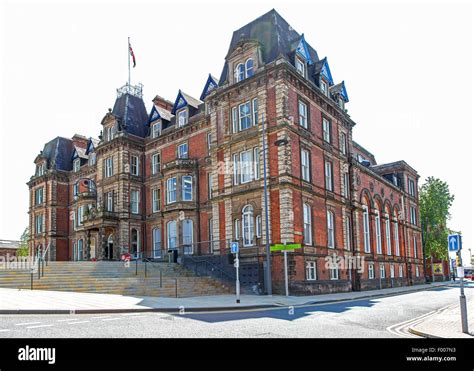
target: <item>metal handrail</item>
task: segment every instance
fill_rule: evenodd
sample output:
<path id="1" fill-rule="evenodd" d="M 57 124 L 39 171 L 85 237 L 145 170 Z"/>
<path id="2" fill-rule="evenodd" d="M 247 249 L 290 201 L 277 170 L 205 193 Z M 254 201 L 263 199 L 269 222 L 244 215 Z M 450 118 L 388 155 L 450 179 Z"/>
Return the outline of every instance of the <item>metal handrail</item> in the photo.
<path id="1" fill-rule="evenodd" d="M 222 275 L 226 276 L 229 279 L 234 281 L 235 277 L 231 275 L 215 264 L 211 262 L 208 260 L 199 260 L 195 259 L 192 255 L 187 255 L 186 257 L 191 260 L 196 264 L 195 270 L 195 274 L 198 275 L 197 264 L 206 264 L 206 265 L 211 267 L 212 269 L 217 271 Z M 207 268 L 206 266 L 206 268 L 207 271 L 212 271 Z"/>

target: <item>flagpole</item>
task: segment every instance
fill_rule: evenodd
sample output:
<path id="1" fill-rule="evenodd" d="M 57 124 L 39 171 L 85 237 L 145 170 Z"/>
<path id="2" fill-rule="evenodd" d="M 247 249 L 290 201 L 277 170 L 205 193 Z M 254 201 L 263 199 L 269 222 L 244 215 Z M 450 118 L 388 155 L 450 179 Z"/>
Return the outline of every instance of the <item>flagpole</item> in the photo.
<path id="1" fill-rule="evenodd" d="M 130 91 L 131 83 L 131 78 L 130 61 L 130 37 L 128 37 L 128 51 L 127 49 L 128 55 L 128 91 Z"/>

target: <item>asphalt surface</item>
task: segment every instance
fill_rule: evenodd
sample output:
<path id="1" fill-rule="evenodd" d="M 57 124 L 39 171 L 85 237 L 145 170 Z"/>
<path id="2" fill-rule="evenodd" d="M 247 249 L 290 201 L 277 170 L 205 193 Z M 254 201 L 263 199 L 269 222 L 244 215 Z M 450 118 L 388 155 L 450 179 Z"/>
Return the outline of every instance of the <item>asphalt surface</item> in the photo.
<path id="1" fill-rule="evenodd" d="M 356 338 L 363 337 L 374 338 L 415 337 L 405 330 L 414 321 L 431 312 L 455 303 L 459 300 L 459 287 L 441 287 L 429 290 L 394 296 L 306 306 L 241 311 L 190 313 L 167 314 L 154 312 L 147 313 L 56 315 L 0 315 L 0 337 L 5 338 L 21 337 L 26 338 L 66 338 L 70 337 L 87 338 L 141 338 L 146 337 L 167 338 L 171 337 L 200 338 L 214 337 L 249 338 L 282 338 L 315 337 L 322 338 L 333 337 Z M 465 291 L 468 300 L 474 300 L 474 284 L 470 283 Z"/>

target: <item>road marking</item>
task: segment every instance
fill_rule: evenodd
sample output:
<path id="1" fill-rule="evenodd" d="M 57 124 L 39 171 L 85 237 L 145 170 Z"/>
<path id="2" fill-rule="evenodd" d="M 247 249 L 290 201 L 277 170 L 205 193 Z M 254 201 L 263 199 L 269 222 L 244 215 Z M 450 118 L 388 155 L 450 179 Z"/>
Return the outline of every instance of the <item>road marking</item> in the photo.
<path id="1" fill-rule="evenodd" d="M 0 329 L 0 332 L 6 332 L 10 331 L 10 329 Z"/>
<path id="2" fill-rule="evenodd" d="M 57 320 L 57 322 L 65 322 L 76 321 L 80 319 L 60 319 L 62 320 Z"/>
<path id="3" fill-rule="evenodd" d="M 97 319 L 108 318 L 111 316 L 98 316 L 94 317 L 89 317 L 92 319 Z"/>
<path id="4" fill-rule="evenodd" d="M 107 319 L 103 319 L 103 321 L 108 321 L 119 320 L 122 318 L 105 318 Z"/>
<path id="5" fill-rule="evenodd" d="M 91 321 L 87 320 L 85 321 L 80 321 L 72 322 L 68 322 L 68 324 L 77 324 L 88 323 Z"/>
<path id="6" fill-rule="evenodd" d="M 26 328 L 29 329 L 40 328 L 45 327 L 51 327 L 55 325 L 51 324 L 46 324 L 46 325 L 30 326 Z"/>
<path id="7" fill-rule="evenodd" d="M 16 326 L 24 326 L 36 324 L 40 324 L 42 322 L 30 322 L 26 323 L 18 323 L 14 325 Z"/>

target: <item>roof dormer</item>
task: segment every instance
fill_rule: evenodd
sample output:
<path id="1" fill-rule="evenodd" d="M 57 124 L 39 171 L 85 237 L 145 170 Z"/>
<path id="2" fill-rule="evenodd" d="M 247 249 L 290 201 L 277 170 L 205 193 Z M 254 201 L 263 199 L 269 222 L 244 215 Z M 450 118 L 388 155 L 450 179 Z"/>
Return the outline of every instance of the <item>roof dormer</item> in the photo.
<path id="1" fill-rule="evenodd" d="M 200 101 L 194 98 L 179 90 L 178 95 L 176 99 L 171 113 L 175 115 L 176 119 L 177 127 L 181 127 L 187 125 L 189 118 L 197 112 L 201 103 Z"/>
<path id="2" fill-rule="evenodd" d="M 330 96 L 329 91 L 330 87 L 334 84 L 332 76 L 327 59 L 326 57 L 316 63 L 315 62 L 314 75 L 316 82 L 323 93 L 324 94 L 329 97 Z"/>
<path id="3" fill-rule="evenodd" d="M 200 98 L 201 101 L 205 101 L 203 100 L 214 90 L 218 87 L 218 83 L 216 78 L 214 78 L 210 73 L 209 75 L 201 95 Z"/>
<path id="4" fill-rule="evenodd" d="M 341 109 L 345 110 L 345 106 L 344 108 L 345 103 L 349 102 L 349 100 L 347 92 L 344 81 L 342 81 L 342 82 L 331 87 L 330 86 L 330 91 L 331 95 L 336 101 Z"/>

